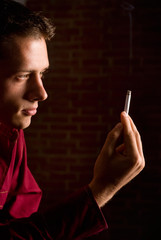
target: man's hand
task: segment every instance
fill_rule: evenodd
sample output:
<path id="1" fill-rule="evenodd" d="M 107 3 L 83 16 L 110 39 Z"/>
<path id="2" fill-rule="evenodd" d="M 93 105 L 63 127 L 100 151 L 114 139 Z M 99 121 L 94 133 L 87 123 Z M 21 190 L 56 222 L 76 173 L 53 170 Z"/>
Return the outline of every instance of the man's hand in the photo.
<path id="1" fill-rule="evenodd" d="M 116 125 L 108 135 L 104 145 L 96 161 L 94 169 L 94 175 L 92 180 L 89 186 L 91 189 L 95 199 L 100 208 L 113 197 L 116 192 L 130 181 L 137 175 L 138 175 L 145 165 L 145 162 L 142 148 L 142 144 L 140 136 L 131 118 L 123 111 L 121 114 L 121 122 Z M 122 143 L 120 144 L 121 139 Z"/>

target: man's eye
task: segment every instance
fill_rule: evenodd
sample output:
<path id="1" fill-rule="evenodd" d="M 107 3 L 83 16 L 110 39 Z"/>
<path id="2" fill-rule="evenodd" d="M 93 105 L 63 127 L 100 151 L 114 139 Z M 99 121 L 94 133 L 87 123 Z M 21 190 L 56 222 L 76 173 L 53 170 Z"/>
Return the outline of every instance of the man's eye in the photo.
<path id="1" fill-rule="evenodd" d="M 40 75 L 41 79 L 44 79 L 46 72 L 40 72 Z"/>
<path id="2" fill-rule="evenodd" d="M 18 74 L 17 79 L 24 80 L 29 78 L 29 74 L 22 74 L 24 75 L 19 75 Z"/>
<path id="3" fill-rule="evenodd" d="M 43 80 L 44 76 L 44 72 L 40 72 L 40 76 Z"/>
<path id="4" fill-rule="evenodd" d="M 40 72 L 40 75 L 41 79 L 44 79 L 46 74 L 49 72 L 49 69 L 45 69 L 47 70 Z"/>

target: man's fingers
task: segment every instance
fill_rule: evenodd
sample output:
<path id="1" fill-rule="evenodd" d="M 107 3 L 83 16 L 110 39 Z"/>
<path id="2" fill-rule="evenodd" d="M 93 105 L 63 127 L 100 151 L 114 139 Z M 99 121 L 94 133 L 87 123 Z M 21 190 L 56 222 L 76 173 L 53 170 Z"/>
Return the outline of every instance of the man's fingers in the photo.
<path id="1" fill-rule="evenodd" d="M 131 126 L 135 134 L 137 144 L 139 152 L 143 157 L 143 151 L 141 137 L 133 121 L 129 115 L 130 122 L 131 124 Z"/>
<path id="2" fill-rule="evenodd" d="M 132 157 L 138 156 L 138 147 L 136 141 L 136 137 L 135 135 L 132 127 L 131 124 L 129 117 L 125 112 L 122 112 L 121 115 L 121 121 L 123 125 L 124 133 L 123 132 L 124 136 L 124 141 L 127 154 L 132 155 L 134 156 Z"/>
<path id="3" fill-rule="evenodd" d="M 124 112 L 122 112 L 121 115 L 121 119 L 124 129 L 124 138 L 126 150 L 129 155 L 133 156 L 134 161 L 135 159 L 140 164 L 138 165 L 144 167 L 145 164 L 143 151 L 142 146 L 141 138 L 139 133 L 135 125 L 130 117 Z"/>

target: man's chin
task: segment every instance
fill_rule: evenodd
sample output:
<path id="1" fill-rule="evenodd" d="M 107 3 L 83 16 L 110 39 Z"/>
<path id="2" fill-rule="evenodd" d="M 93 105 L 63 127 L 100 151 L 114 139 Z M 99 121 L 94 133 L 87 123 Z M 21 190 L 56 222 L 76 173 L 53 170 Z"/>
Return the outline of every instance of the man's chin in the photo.
<path id="1" fill-rule="evenodd" d="M 12 123 L 12 127 L 13 127 L 17 129 L 25 129 L 29 127 L 31 123 L 31 117 L 24 120 L 18 121 L 13 121 Z"/>

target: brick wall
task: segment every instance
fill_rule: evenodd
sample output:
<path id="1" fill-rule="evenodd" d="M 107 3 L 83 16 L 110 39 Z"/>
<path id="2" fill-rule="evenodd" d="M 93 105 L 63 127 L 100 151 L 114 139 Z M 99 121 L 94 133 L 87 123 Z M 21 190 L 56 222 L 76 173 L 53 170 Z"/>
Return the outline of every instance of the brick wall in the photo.
<path id="1" fill-rule="evenodd" d="M 107 239 L 112 240 L 123 239 L 138 240 L 146 239 L 145 234 L 150 236 L 148 230 L 156 225 L 159 215 L 161 196 L 161 153 L 160 149 L 161 137 L 160 128 L 161 116 L 161 99 L 160 95 L 161 63 L 161 5 L 155 1 L 129 1 L 136 7 L 132 12 L 132 24 L 133 44 L 131 49 L 133 57 L 129 59 L 130 44 L 129 46 L 130 20 L 127 10 L 121 8 L 122 1 L 114 0 L 75 0 L 48 0 L 44 1 L 28 0 L 28 5 L 31 9 L 44 11 L 47 16 L 53 17 L 56 27 L 56 35 L 53 41 L 48 45 L 51 69 L 44 82 L 49 95 L 48 101 L 40 104 L 38 115 L 34 117 L 30 128 L 25 131 L 28 150 L 29 165 L 36 179 L 43 190 L 44 194 L 41 206 L 43 210 L 58 203 L 64 197 L 90 181 L 94 163 L 108 132 L 119 120 L 119 115 L 123 108 L 127 88 L 132 90 L 132 99 L 130 112 L 142 136 L 146 161 L 146 167 L 143 173 L 120 191 L 108 205 L 104 207 L 103 211 L 109 225 L 109 230 L 100 234 L 99 237 L 94 237 L 90 239 Z"/>

